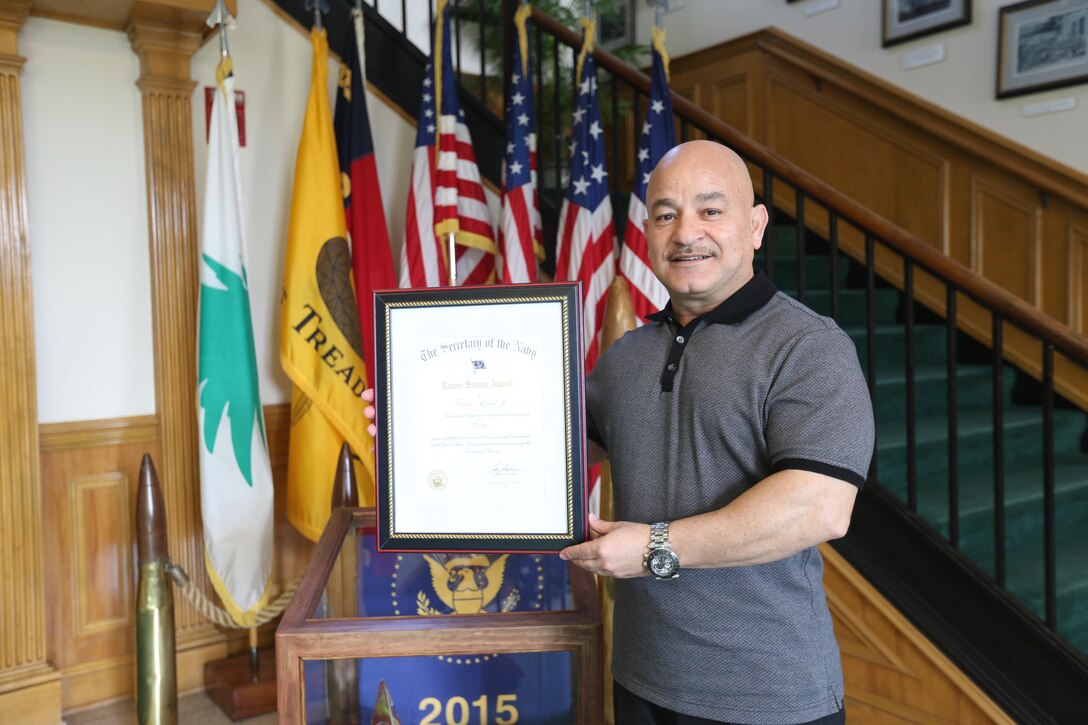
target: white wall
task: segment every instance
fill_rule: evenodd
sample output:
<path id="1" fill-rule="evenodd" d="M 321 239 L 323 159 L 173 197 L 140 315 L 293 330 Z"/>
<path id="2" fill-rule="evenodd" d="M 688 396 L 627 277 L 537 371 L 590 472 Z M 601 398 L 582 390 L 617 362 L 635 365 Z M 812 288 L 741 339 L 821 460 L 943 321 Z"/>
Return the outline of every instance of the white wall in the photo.
<path id="1" fill-rule="evenodd" d="M 39 420 L 44 423 L 150 414 L 155 411 L 147 217 L 141 108 L 138 88 L 139 64 L 124 33 L 29 17 L 19 35 L 19 53 L 28 59 L 20 76 L 28 189 L 30 251 L 32 263 Z"/>
<path id="2" fill-rule="evenodd" d="M 842 0 L 836 9 L 806 18 L 805 11 L 819 5 L 823 0 L 805 0 L 789 4 L 784 0 L 683 0 L 683 7 L 665 16 L 669 55 L 677 57 L 772 25 L 849 63 L 953 113 L 1083 173 L 1088 173 L 1088 145 L 1082 142 L 1088 122 L 1088 84 L 996 101 L 995 96 L 998 25 L 998 8 L 1011 4 L 1011 0 L 974 0 L 971 24 L 882 49 L 882 0 Z M 901 69 L 903 53 L 939 43 L 945 45 L 946 61 L 908 71 Z M 1024 105 L 1071 97 L 1077 101 L 1075 110 L 1036 117 L 1023 117 Z M 637 42 L 649 43 L 654 11 L 639 1 L 636 22 Z"/>

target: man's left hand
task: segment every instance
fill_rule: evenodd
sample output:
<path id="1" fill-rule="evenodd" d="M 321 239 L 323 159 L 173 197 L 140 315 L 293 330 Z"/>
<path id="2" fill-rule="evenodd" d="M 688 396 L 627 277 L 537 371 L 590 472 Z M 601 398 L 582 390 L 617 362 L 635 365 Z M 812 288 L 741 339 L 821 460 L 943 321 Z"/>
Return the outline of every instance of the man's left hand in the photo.
<path id="1" fill-rule="evenodd" d="M 561 559 L 571 561 L 578 566 L 594 574 L 619 578 L 630 578 L 648 575 L 643 560 L 650 538 L 650 525 L 621 521 L 605 521 L 590 513 L 588 524 L 597 537 L 589 541 L 563 549 L 559 553 Z"/>

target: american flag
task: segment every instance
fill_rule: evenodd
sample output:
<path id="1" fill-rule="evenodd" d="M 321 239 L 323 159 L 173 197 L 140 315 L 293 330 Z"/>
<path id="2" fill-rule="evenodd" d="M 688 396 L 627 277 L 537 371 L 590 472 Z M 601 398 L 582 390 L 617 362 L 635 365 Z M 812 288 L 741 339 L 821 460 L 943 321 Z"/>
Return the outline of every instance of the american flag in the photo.
<path id="1" fill-rule="evenodd" d="M 607 291 L 615 275 L 615 262 L 613 252 L 613 217 L 605 167 L 605 147 L 597 94 L 596 65 L 592 54 L 594 23 L 583 18 L 585 31 L 577 68 L 578 93 L 573 114 L 569 176 L 560 213 L 556 274 L 556 281 L 582 280 L 583 287 L 585 365 L 587 371 L 592 369 L 598 357 Z"/>
<path id="2" fill-rule="evenodd" d="M 525 23 L 532 7 L 525 3 L 516 11 L 514 19 L 517 35 L 513 55 L 513 71 L 505 108 L 507 142 L 503 171 L 504 184 L 500 244 L 503 259 L 502 278 L 505 283 L 537 282 L 536 258 L 543 259 L 542 228 L 537 188 L 537 159 L 533 89 Z"/>
<path id="3" fill-rule="evenodd" d="M 478 168 L 470 134 L 460 107 L 451 58 L 450 5 L 444 0 L 439 0 L 435 36 L 435 55 L 438 65 L 434 72 L 439 115 L 438 130 L 438 155 L 434 210 L 435 231 L 443 241 L 450 232 L 455 233 L 457 282 L 462 285 L 494 283 L 495 279 L 497 250 L 491 216 Z"/>
<path id="4" fill-rule="evenodd" d="M 448 283 L 447 234 L 455 233 L 457 284 L 482 284 L 494 282 L 496 248 L 494 231 L 469 132 L 460 108 L 451 60 L 450 25 L 450 7 L 445 0 L 439 0 L 433 54 L 425 70 L 412 171 L 400 282 L 402 287 L 440 286 Z"/>
<path id="5" fill-rule="evenodd" d="M 404 243 L 401 259 L 400 287 L 432 287 L 445 285 L 449 281 L 442 243 L 436 235 L 434 228 L 435 144 L 437 125 L 433 65 L 429 61 L 425 69 L 419 116 L 417 122 L 417 136 L 413 154 Z"/>
<path id="6" fill-rule="evenodd" d="M 633 308 L 640 321 L 648 315 L 664 307 L 668 299 L 667 291 L 654 274 L 649 262 L 649 250 L 642 223 L 647 218 L 646 193 L 650 174 L 662 156 L 676 144 L 674 119 L 668 82 L 668 57 L 665 47 L 665 31 L 654 25 L 653 32 L 652 80 L 649 103 L 639 142 L 636 171 L 620 258 L 620 274 L 629 281 Z"/>

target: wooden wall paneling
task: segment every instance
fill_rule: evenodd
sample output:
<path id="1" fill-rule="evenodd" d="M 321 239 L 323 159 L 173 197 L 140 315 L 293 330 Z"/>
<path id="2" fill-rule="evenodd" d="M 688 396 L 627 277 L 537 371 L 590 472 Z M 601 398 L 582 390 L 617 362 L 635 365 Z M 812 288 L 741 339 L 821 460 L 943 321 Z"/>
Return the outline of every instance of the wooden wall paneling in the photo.
<path id="1" fill-rule="evenodd" d="M 706 102 L 702 105 L 727 123 L 748 135 L 753 135 L 754 124 L 753 119 L 753 106 L 749 100 L 749 73 L 740 72 L 716 79 L 706 84 L 708 88 Z"/>
<path id="2" fill-rule="evenodd" d="M 981 723 L 1013 723 L 1007 716 L 829 545 L 820 547 L 825 561 L 825 583 L 828 601 L 842 655 L 846 694 L 846 708 L 849 721 L 869 723 L 955 723 L 962 725 Z"/>
<path id="3" fill-rule="evenodd" d="M 29 12 L 30 0 L 0 0 L 0 311 L 0 386 L 4 391 L 0 401 L 0 531 L 0 713 L 26 723 L 52 723 L 60 720 L 60 676 L 47 661 L 36 394 L 36 378 L 30 252 L 28 236 L 27 193 L 19 74 L 26 59 L 18 56 L 17 36 Z"/>
<path id="4" fill-rule="evenodd" d="M 133 694 L 134 621 L 132 617 L 135 577 L 133 566 L 135 491 L 133 483 L 145 451 L 160 461 L 159 423 L 155 415 L 130 418 L 51 424 L 40 426 L 46 596 L 48 659 L 61 670 L 60 701 L 65 712 Z M 285 518 L 286 469 L 289 429 L 288 404 L 265 406 L 265 418 L 274 480 L 276 521 L 274 577 L 280 591 L 297 578 L 307 563 L 314 544 L 297 533 Z M 193 647 L 178 655 L 179 690 L 186 691 L 203 686 L 203 663 L 228 651 L 241 651 L 247 644 L 244 632 L 231 630 L 215 647 Z M 271 645 L 276 621 L 262 627 L 261 646 Z M 187 600 L 177 606 L 193 612 Z"/>
<path id="5" fill-rule="evenodd" d="M 987 278 L 1035 306 L 1039 304 L 1039 265 L 1041 225 L 1041 211 L 1037 204 L 1025 199 L 1007 186 L 1003 186 L 977 174 L 972 180 L 970 213 L 971 229 L 970 268 L 978 274 Z"/>
<path id="6" fill-rule="evenodd" d="M 1088 286 L 1084 283 L 1088 275 L 1088 228 L 1077 225 L 1070 225 L 1067 236 L 1068 311 L 1067 312 L 1069 324 L 1081 334 L 1088 334 Z"/>
<path id="7" fill-rule="evenodd" d="M 46 514 L 44 522 L 48 609 L 49 659 L 63 672 L 62 697 L 65 711 L 131 694 L 133 686 L 132 654 L 136 643 L 133 607 L 135 596 L 134 542 L 135 480 L 143 453 L 158 457 L 157 422 L 153 415 L 122 419 L 43 425 L 40 432 L 42 485 Z"/>
<path id="8" fill-rule="evenodd" d="M 68 483 L 73 526 L 71 557 L 75 565 L 71 582 L 76 598 L 76 608 L 73 623 L 75 637 L 84 637 L 130 625 L 132 621 L 133 579 L 131 548 L 132 535 L 131 516 L 131 482 L 128 474 L 120 471 L 74 478 Z"/>
<path id="9" fill-rule="evenodd" d="M 830 99 L 807 84 L 775 74 L 768 74 L 768 146 L 808 171 L 941 251 L 947 251 L 945 210 L 947 206 L 947 163 L 941 156 L 886 127 L 875 124 L 838 99 Z"/>

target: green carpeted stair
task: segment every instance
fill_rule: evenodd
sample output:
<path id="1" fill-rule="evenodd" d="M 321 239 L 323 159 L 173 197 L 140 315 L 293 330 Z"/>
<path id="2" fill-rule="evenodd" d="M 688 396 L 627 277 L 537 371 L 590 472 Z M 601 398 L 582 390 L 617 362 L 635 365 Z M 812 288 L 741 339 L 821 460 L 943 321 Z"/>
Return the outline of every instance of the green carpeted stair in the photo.
<path id="1" fill-rule="evenodd" d="M 1038 384 L 1008 364 L 1003 373 L 1006 589 L 1043 619 L 1045 611 L 1044 567 L 1042 406 L 1038 403 Z M 993 577 L 995 573 L 993 374 L 988 351 L 961 333 L 957 335 L 958 493 L 959 550 Z M 1088 654 L 1088 452 L 1084 451 L 1088 415 L 1060 399 L 1054 409 L 1057 547 L 1057 631 L 1073 645 Z M 914 340 L 915 423 L 917 514 L 945 537 L 949 537 L 949 402 L 947 360 L 947 330 L 943 321 L 916 305 Z M 905 342 L 903 294 L 880 279 L 875 290 L 875 410 L 877 422 L 876 480 L 906 504 L 907 498 L 907 426 Z M 838 283 L 838 322 L 856 343 L 863 370 L 867 370 L 866 297 L 864 267 L 840 253 L 836 263 Z M 831 274 L 827 243 L 809 233 L 805 241 L 805 304 L 823 314 L 831 314 L 830 284 Z M 798 266 L 795 226 L 781 223 L 769 229 L 765 239 L 773 252 L 772 275 L 778 288 L 797 297 Z M 766 266 L 762 249 L 755 258 L 758 270 Z"/>

